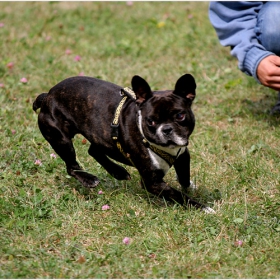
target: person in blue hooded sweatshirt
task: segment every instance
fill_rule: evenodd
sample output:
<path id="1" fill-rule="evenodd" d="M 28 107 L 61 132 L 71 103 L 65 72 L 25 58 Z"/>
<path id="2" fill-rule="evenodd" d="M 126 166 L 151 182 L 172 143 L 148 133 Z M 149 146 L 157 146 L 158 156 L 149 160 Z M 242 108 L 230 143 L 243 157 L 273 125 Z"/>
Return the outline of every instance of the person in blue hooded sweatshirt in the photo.
<path id="1" fill-rule="evenodd" d="M 253 76 L 258 83 L 278 91 L 278 101 L 271 112 L 274 113 L 280 113 L 280 23 L 280 2 L 225 2 L 210 2 L 209 9 L 209 18 L 211 23 L 215 29 L 221 45 L 231 47 L 231 55 L 238 59 L 238 66 L 241 71 L 248 75 Z"/>

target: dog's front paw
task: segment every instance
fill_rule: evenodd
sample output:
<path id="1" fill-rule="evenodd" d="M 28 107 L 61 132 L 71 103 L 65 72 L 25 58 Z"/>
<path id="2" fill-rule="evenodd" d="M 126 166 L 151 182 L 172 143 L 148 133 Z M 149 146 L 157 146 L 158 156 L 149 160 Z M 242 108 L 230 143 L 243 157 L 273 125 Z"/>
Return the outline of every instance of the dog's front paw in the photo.
<path id="1" fill-rule="evenodd" d="M 207 214 L 216 214 L 216 211 L 210 207 L 203 207 L 202 210 L 203 211 Z"/>
<path id="2" fill-rule="evenodd" d="M 190 180 L 190 182 L 189 189 L 192 190 L 197 190 L 198 188 L 193 181 Z"/>

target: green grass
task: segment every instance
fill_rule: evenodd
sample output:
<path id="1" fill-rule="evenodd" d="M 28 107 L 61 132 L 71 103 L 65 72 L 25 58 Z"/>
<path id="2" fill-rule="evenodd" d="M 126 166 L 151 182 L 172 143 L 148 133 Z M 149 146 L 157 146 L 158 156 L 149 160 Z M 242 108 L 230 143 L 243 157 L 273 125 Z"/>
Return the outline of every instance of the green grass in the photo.
<path id="1" fill-rule="evenodd" d="M 130 6 L 122 2 L 0 2 L 0 22 L 5 24 L 0 29 L 1 50 L 0 67 L 0 83 L 5 84 L 0 90 L 0 144 L 0 278 L 280 278 L 280 224 L 279 181 L 280 177 L 279 116 L 270 116 L 269 111 L 276 101 L 276 93 L 259 85 L 250 77 L 245 76 L 237 68 L 237 61 L 229 55 L 229 49 L 221 47 L 209 22 L 207 12 L 208 2 L 135 2 Z M 66 173 L 64 164 L 60 158 L 50 158 L 53 151 L 41 135 L 37 125 L 37 116 L 32 110 L 32 102 L 39 93 L 46 92 L 55 84 L 65 78 L 82 73 L 129 87 L 132 76 L 136 74 L 145 78 L 153 89 L 172 89 L 177 79 L 184 73 L 191 73 L 196 79 L 198 89 L 193 108 L 197 121 L 190 143 L 192 178 L 200 188 L 192 194 L 216 209 L 217 215 L 209 215 L 193 209 L 188 210 L 148 195 L 140 186 L 138 173 L 132 168 L 128 168 L 133 179 L 128 182 L 119 182 L 110 177 L 87 153 L 88 143 L 83 144 L 81 135 L 75 138 L 74 143 L 78 151 L 78 158 L 85 168 L 99 177 L 101 182 L 96 189 L 88 191 Z M 165 178 L 172 185 L 179 188 L 172 168 Z M 122 244 L 124 237 L 131 237 L 130 245 Z M 111 208 L 105 212 L 101 210 L 106 203 Z M 6 66 L 9 62 L 15 63 L 11 70 Z M 236 240 L 243 240 L 242 246 L 236 246 Z M 42 166 L 34 164 L 37 158 L 41 160 Z M 26 84 L 19 82 L 24 77 L 28 79 Z M 79 62 L 73 59 L 78 55 L 82 58 Z M 64 53 L 68 48 L 72 54 Z"/>

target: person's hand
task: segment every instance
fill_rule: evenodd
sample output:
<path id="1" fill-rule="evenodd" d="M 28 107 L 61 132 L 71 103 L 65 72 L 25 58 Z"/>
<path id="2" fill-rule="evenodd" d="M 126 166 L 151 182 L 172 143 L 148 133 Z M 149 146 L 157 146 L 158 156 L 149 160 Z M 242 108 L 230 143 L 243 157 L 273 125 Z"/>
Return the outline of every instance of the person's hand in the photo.
<path id="1" fill-rule="evenodd" d="M 275 55 L 272 55 L 265 57 L 259 64 L 257 68 L 257 75 L 259 80 L 263 85 L 278 91 L 280 91 L 280 57 L 279 57 Z"/>

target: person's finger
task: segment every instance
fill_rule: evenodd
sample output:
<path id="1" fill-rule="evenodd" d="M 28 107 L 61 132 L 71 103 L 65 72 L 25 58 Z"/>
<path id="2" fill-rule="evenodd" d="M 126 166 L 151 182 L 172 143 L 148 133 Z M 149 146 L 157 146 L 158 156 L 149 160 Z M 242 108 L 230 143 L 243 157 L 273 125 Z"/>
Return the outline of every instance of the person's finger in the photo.
<path id="1" fill-rule="evenodd" d="M 275 55 L 271 55 L 273 56 L 268 56 L 268 57 L 271 62 L 272 63 L 276 66 L 280 67 L 280 57 Z"/>
<path id="2" fill-rule="evenodd" d="M 275 90 L 280 91 L 280 82 L 274 82 L 276 81 L 272 82 L 274 81 L 270 82 L 265 83 L 267 84 L 262 84 L 264 85 Z"/>
<path id="3" fill-rule="evenodd" d="M 263 59 L 259 64 L 257 70 L 257 75 L 261 84 L 262 84 L 273 89 L 278 90 L 280 89 L 280 67 L 278 66 L 278 62 L 280 66 L 280 59 L 278 56 L 272 55 L 274 56 L 269 56 Z"/>
<path id="4" fill-rule="evenodd" d="M 280 90 L 280 75 L 278 76 L 260 76 L 259 79 L 262 85 L 263 84 L 265 86 L 278 90 Z"/>

